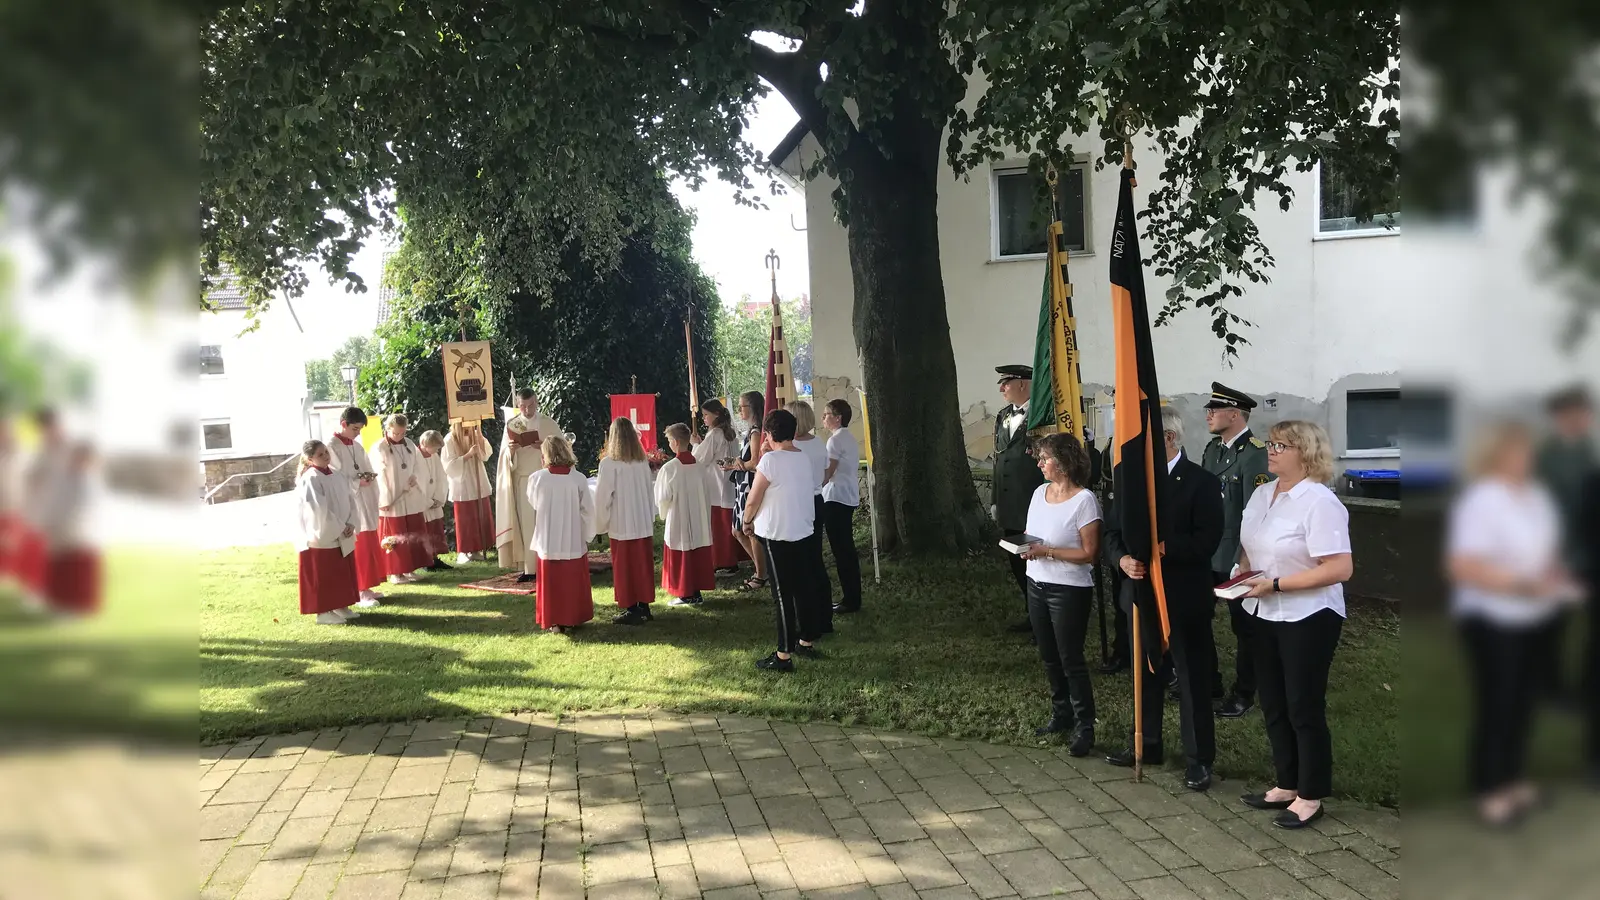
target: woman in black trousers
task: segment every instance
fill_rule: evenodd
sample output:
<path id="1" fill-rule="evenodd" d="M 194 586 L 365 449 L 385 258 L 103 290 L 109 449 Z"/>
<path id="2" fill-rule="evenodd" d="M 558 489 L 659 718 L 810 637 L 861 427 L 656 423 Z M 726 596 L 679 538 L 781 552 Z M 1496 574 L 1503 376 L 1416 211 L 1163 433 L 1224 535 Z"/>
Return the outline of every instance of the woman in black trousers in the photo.
<path id="1" fill-rule="evenodd" d="M 1094 750 L 1096 713 L 1091 680 L 1084 650 L 1093 598 L 1093 561 L 1099 551 L 1101 512 L 1095 494 L 1086 488 L 1091 466 L 1082 444 L 1068 432 L 1041 437 L 1034 451 L 1047 482 L 1034 490 L 1026 521 L 1026 532 L 1042 540 L 1024 547 L 1020 554 L 1026 562 L 1026 588 L 1030 623 L 1051 689 L 1052 717 L 1034 733 L 1040 736 L 1058 733 L 1068 734 L 1069 754 L 1079 758 Z"/>

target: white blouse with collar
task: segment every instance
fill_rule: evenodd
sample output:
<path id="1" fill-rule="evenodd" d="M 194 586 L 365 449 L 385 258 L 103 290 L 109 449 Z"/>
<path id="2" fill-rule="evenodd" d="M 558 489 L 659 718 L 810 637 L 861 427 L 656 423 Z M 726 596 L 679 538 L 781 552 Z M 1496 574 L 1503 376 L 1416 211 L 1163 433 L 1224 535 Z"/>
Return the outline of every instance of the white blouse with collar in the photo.
<path id="1" fill-rule="evenodd" d="M 1318 558 L 1351 553 L 1348 510 L 1328 486 L 1304 480 L 1283 495 L 1275 497 L 1277 482 L 1269 482 L 1255 489 L 1241 517 L 1241 544 L 1251 569 L 1260 570 L 1268 579 L 1285 577 L 1316 568 Z M 1271 594 L 1259 599 L 1242 600 L 1245 609 L 1263 619 L 1282 622 L 1300 621 L 1324 609 L 1331 609 L 1343 618 L 1346 614 L 1342 583 L 1324 587 Z"/>

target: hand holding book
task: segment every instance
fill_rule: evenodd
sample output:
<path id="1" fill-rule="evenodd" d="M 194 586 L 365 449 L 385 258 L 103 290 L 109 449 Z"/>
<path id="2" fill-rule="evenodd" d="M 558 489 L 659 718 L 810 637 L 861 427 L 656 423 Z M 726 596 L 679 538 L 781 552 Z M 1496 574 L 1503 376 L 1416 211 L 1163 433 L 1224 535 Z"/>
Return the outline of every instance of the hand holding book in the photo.
<path id="1" fill-rule="evenodd" d="M 1265 584 L 1269 592 L 1271 588 L 1271 582 L 1261 578 L 1262 572 L 1255 570 L 1239 573 L 1233 578 L 1216 587 L 1213 592 L 1217 598 L 1224 600 L 1232 600 L 1244 598 L 1251 593 L 1258 585 Z"/>

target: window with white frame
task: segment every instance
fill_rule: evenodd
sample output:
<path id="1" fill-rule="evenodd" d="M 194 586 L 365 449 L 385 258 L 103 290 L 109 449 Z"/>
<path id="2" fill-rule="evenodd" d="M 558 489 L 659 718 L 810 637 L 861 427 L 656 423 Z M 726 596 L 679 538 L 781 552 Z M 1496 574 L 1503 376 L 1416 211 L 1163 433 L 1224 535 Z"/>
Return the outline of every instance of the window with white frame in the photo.
<path id="1" fill-rule="evenodd" d="M 233 448 L 231 433 L 231 421 L 226 419 L 214 419 L 201 421 L 202 450 L 207 451 L 214 451 L 227 450 Z"/>
<path id="2" fill-rule="evenodd" d="M 225 374 L 225 367 L 220 345 L 200 345 L 199 352 L 199 358 L 200 374 L 204 376 L 213 376 Z"/>
<path id="3" fill-rule="evenodd" d="M 1038 258 L 1046 253 L 1046 230 L 1050 224 L 1048 187 L 1042 177 L 1031 174 L 1025 166 L 996 166 L 992 171 L 992 258 L 996 260 Z M 1057 214 L 1062 222 L 1066 247 L 1070 251 L 1087 252 L 1086 165 L 1079 164 L 1060 172 L 1057 186 Z"/>
<path id="4" fill-rule="evenodd" d="M 1401 390 L 1350 390 L 1346 394 L 1346 450 L 1351 452 L 1368 451 L 1399 451 L 1401 444 L 1402 416 Z"/>
<path id="5" fill-rule="evenodd" d="M 1392 186 L 1373 217 L 1365 222 L 1357 219 L 1358 198 L 1354 187 L 1335 159 L 1325 158 L 1317 164 L 1317 232 L 1319 236 L 1384 233 L 1397 233 L 1401 223 L 1400 198 L 1398 184 Z"/>

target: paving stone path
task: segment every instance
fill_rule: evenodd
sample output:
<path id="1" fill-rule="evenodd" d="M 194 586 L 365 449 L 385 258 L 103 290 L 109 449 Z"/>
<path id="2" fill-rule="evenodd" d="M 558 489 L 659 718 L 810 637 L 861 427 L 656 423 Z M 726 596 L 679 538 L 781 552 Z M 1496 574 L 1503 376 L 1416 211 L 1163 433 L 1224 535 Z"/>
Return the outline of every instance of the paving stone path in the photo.
<path id="1" fill-rule="evenodd" d="M 1185 791 L 1175 773 L 1156 773 L 1140 785 L 1096 757 L 1074 761 L 1061 750 L 941 740 L 830 725 L 798 725 L 753 719 L 640 712 L 549 717 L 532 715 L 343 728 L 208 747 L 201 751 L 201 897 L 249 900 L 465 900 L 469 898 L 981 898 L 1063 896 L 1077 900 L 1386 900 L 1399 897 L 1399 818 L 1393 812 L 1334 802 L 1316 830 L 1284 832 L 1236 802 L 1245 785 L 1228 780 L 1204 795 Z"/>

